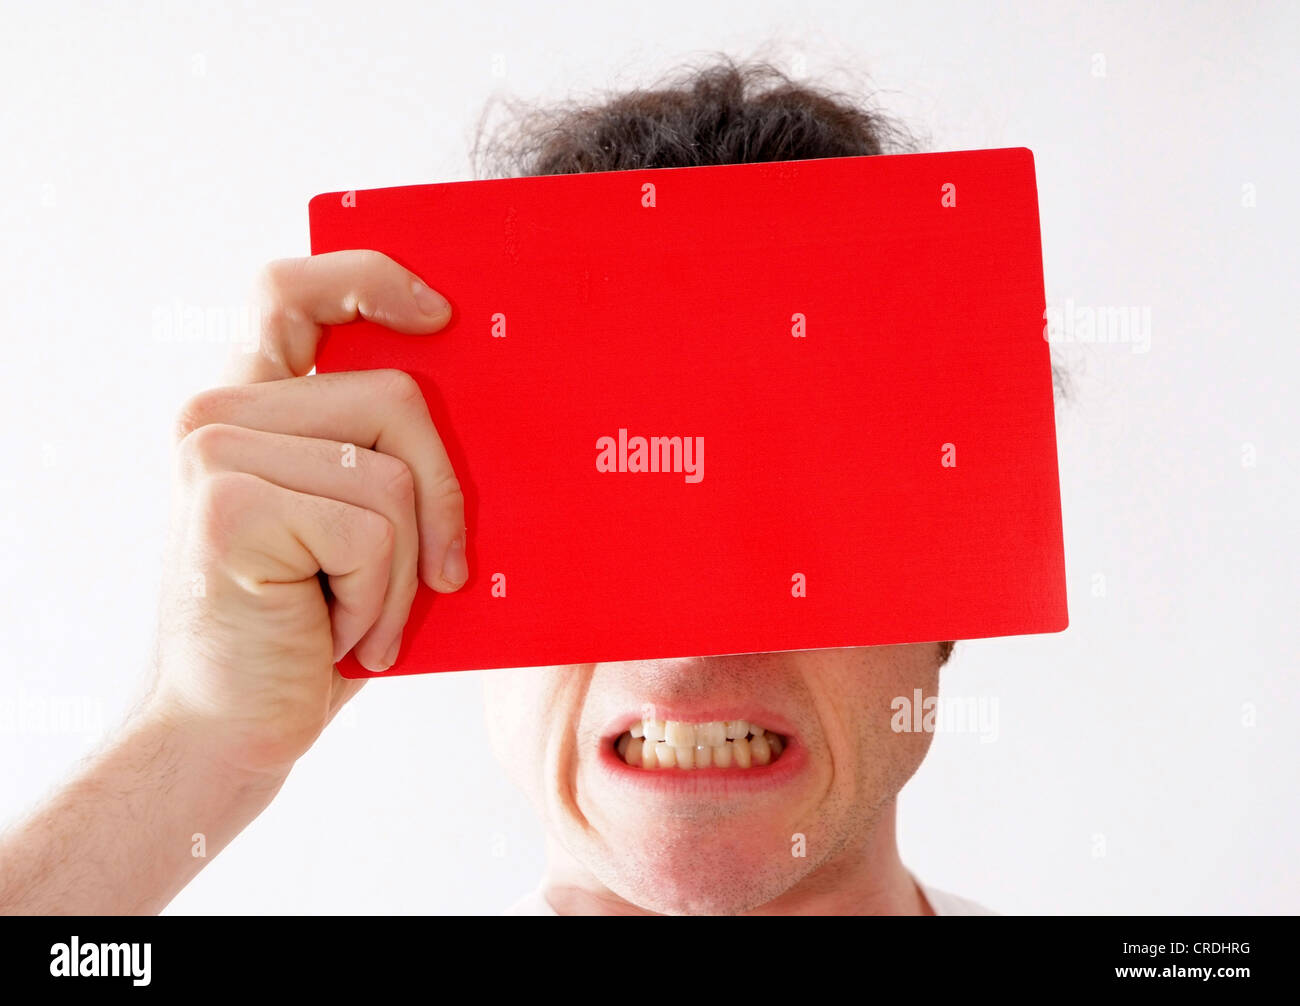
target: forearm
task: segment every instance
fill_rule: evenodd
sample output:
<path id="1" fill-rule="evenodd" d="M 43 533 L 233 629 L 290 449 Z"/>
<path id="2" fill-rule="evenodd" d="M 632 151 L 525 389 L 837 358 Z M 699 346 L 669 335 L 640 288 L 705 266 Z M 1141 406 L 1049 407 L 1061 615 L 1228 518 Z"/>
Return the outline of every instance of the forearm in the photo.
<path id="1" fill-rule="evenodd" d="M 181 729 L 161 715 L 146 711 L 134 715 L 110 745 L 95 755 L 49 799 L 0 837 L 0 914 L 137 914 L 158 912 L 263 809 L 278 790 L 284 779 L 244 774 L 223 762 L 198 731 Z"/>

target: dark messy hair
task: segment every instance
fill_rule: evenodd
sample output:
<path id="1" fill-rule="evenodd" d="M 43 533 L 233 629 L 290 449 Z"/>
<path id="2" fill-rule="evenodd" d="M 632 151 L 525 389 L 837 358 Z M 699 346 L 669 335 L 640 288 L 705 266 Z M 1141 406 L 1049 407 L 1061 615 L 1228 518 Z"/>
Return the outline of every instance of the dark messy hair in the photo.
<path id="1" fill-rule="evenodd" d="M 915 141 L 896 123 L 874 109 L 866 99 L 795 80 L 769 62 L 738 63 L 722 56 L 702 66 L 690 66 L 674 71 L 654 86 L 535 108 L 505 101 L 509 119 L 494 132 L 482 127 L 474 149 L 475 166 L 481 177 L 548 175 L 602 171 L 732 164 L 905 152 L 914 149 Z"/>
<path id="2" fill-rule="evenodd" d="M 916 142 L 900 125 L 876 110 L 868 99 L 817 85 L 799 82 L 767 61 L 740 63 L 719 56 L 704 64 L 678 69 L 654 86 L 540 107 L 506 101 L 507 120 L 492 131 L 482 122 L 472 156 L 479 177 L 512 177 L 658 168 L 685 167 L 899 153 L 915 150 Z M 941 665 L 952 654 L 953 642 L 938 643 Z"/>

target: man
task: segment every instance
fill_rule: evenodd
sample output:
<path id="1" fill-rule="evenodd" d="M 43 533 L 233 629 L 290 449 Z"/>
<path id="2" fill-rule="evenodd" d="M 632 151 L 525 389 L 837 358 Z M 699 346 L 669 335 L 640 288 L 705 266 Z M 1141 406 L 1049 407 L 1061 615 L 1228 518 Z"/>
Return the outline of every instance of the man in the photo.
<path id="1" fill-rule="evenodd" d="M 430 337 L 451 317 L 443 296 L 378 252 L 358 250 L 274 263 L 263 274 L 261 351 L 238 359 L 229 385 L 196 396 L 179 417 L 175 492 L 153 688 L 117 735 L 62 789 L 0 842 L 0 910 L 21 913 L 157 912 L 274 797 L 294 764 L 358 687 L 332 667 L 349 649 L 372 671 L 392 666 L 418 581 L 444 593 L 468 580 L 463 497 L 416 382 L 396 370 L 310 375 L 321 327 L 365 318 L 414 337 Z M 548 871 L 539 890 L 511 909 L 517 914 L 762 913 L 973 914 L 982 908 L 920 885 L 902 863 L 895 842 L 895 797 L 925 755 L 930 735 L 891 730 L 893 697 L 935 693 L 951 642 L 899 646 L 659 660 L 486 672 L 490 737 L 504 768 L 532 799 L 547 826 Z M 897 135 L 883 119 L 836 96 L 791 82 L 769 67 L 720 63 L 653 90 L 629 93 L 597 105 L 536 112 L 488 148 L 497 172 L 542 174 L 878 154 L 894 149 Z M 358 445 L 356 470 L 338 465 L 342 444 Z M 191 855 L 195 833 L 202 833 L 207 858 Z"/>

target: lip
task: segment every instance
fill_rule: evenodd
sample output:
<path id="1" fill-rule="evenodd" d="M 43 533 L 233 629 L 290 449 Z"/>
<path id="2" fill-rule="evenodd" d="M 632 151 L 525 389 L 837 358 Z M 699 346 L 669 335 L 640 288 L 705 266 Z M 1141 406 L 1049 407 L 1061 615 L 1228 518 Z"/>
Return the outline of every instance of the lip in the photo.
<path id="1" fill-rule="evenodd" d="M 614 745 L 617 738 L 642 719 L 640 713 L 623 714 L 611 720 L 601 736 L 598 763 L 604 776 L 614 785 L 626 788 L 643 797 L 657 795 L 678 798 L 694 796 L 713 800 L 761 793 L 787 785 L 801 775 L 808 765 L 807 751 L 784 719 L 754 706 L 746 706 L 746 711 L 767 730 L 780 734 L 786 742 L 781 755 L 768 765 L 747 768 L 663 769 L 648 770 L 629 765 L 617 754 Z M 671 708 L 655 704 L 656 717 L 694 723 L 745 718 L 743 712 L 733 707 L 689 708 Z"/>

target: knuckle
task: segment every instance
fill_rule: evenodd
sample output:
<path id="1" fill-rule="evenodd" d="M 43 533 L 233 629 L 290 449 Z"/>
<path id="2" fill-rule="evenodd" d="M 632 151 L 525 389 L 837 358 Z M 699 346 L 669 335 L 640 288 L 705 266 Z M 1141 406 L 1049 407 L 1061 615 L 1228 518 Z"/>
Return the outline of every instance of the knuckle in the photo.
<path id="1" fill-rule="evenodd" d="M 238 395 L 237 389 L 224 387 L 208 389 L 193 396 L 184 405 L 175 422 L 174 435 L 176 442 L 180 443 L 190 434 L 201 427 L 217 421 L 220 416 L 227 414 L 230 406 L 236 399 Z"/>
<path id="2" fill-rule="evenodd" d="M 231 513 L 245 512 L 260 495 L 261 480 L 250 473 L 234 471 L 215 473 L 206 480 L 203 498 L 206 509 Z"/>
<path id="3" fill-rule="evenodd" d="M 301 320 L 300 310 L 293 306 L 295 299 L 292 293 L 300 282 L 304 259 L 279 259 L 265 265 L 259 274 L 255 285 L 258 310 L 258 322 L 262 332 L 274 334 Z"/>
<path id="4" fill-rule="evenodd" d="M 288 306 L 283 300 L 276 299 L 262 301 L 257 317 L 260 332 L 265 336 L 274 336 L 283 332 L 301 320 L 301 315 L 297 310 Z"/>
<path id="5" fill-rule="evenodd" d="M 248 473 L 222 471 L 205 478 L 197 494 L 196 529 L 201 539 L 220 554 L 228 550 L 228 546 L 249 523 L 247 516 L 261 497 L 261 480 Z"/>
<path id="6" fill-rule="evenodd" d="M 464 495 L 461 483 L 453 472 L 448 471 L 440 476 L 431 487 L 431 500 L 443 507 L 451 509 L 463 507 Z"/>
<path id="7" fill-rule="evenodd" d="M 391 557 L 396 541 L 395 525 L 381 514 L 373 511 L 362 510 L 360 520 L 360 531 L 362 539 L 367 543 L 368 549 L 376 553 L 381 560 L 386 561 Z"/>
<path id="8" fill-rule="evenodd" d="M 383 498 L 403 508 L 413 505 L 415 494 L 415 483 L 414 478 L 408 466 L 400 460 L 389 456 L 383 456 L 385 460 L 378 462 L 381 470 L 378 474 Z"/>
<path id="9" fill-rule="evenodd" d="M 347 296 L 359 314 L 366 318 L 372 319 L 383 315 L 386 292 L 392 284 L 389 275 L 391 270 L 399 268 L 393 260 L 377 251 L 366 248 L 349 253 L 349 271 L 355 278 L 354 283 Z"/>
<path id="10" fill-rule="evenodd" d="M 284 258 L 271 261 L 262 267 L 256 278 L 256 287 L 259 293 L 268 304 L 282 302 L 297 280 L 301 272 L 303 259 Z"/>
<path id="11" fill-rule="evenodd" d="M 403 410 L 416 410 L 427 416 L 427 408 L 418 382 L 407 372 L 394 369 L 386 369 L 377 372 L 384 396 Z"/>
<path id="12" fill-rule="evenodd" d="M 242 436 L 242 430 L 238 427 L 220 423 L 208 423 L 191 428 L 179 441 L 177 451 L 182 468 L 189 472 L 210 470 L 221 458 L 229 455 Z"/>

